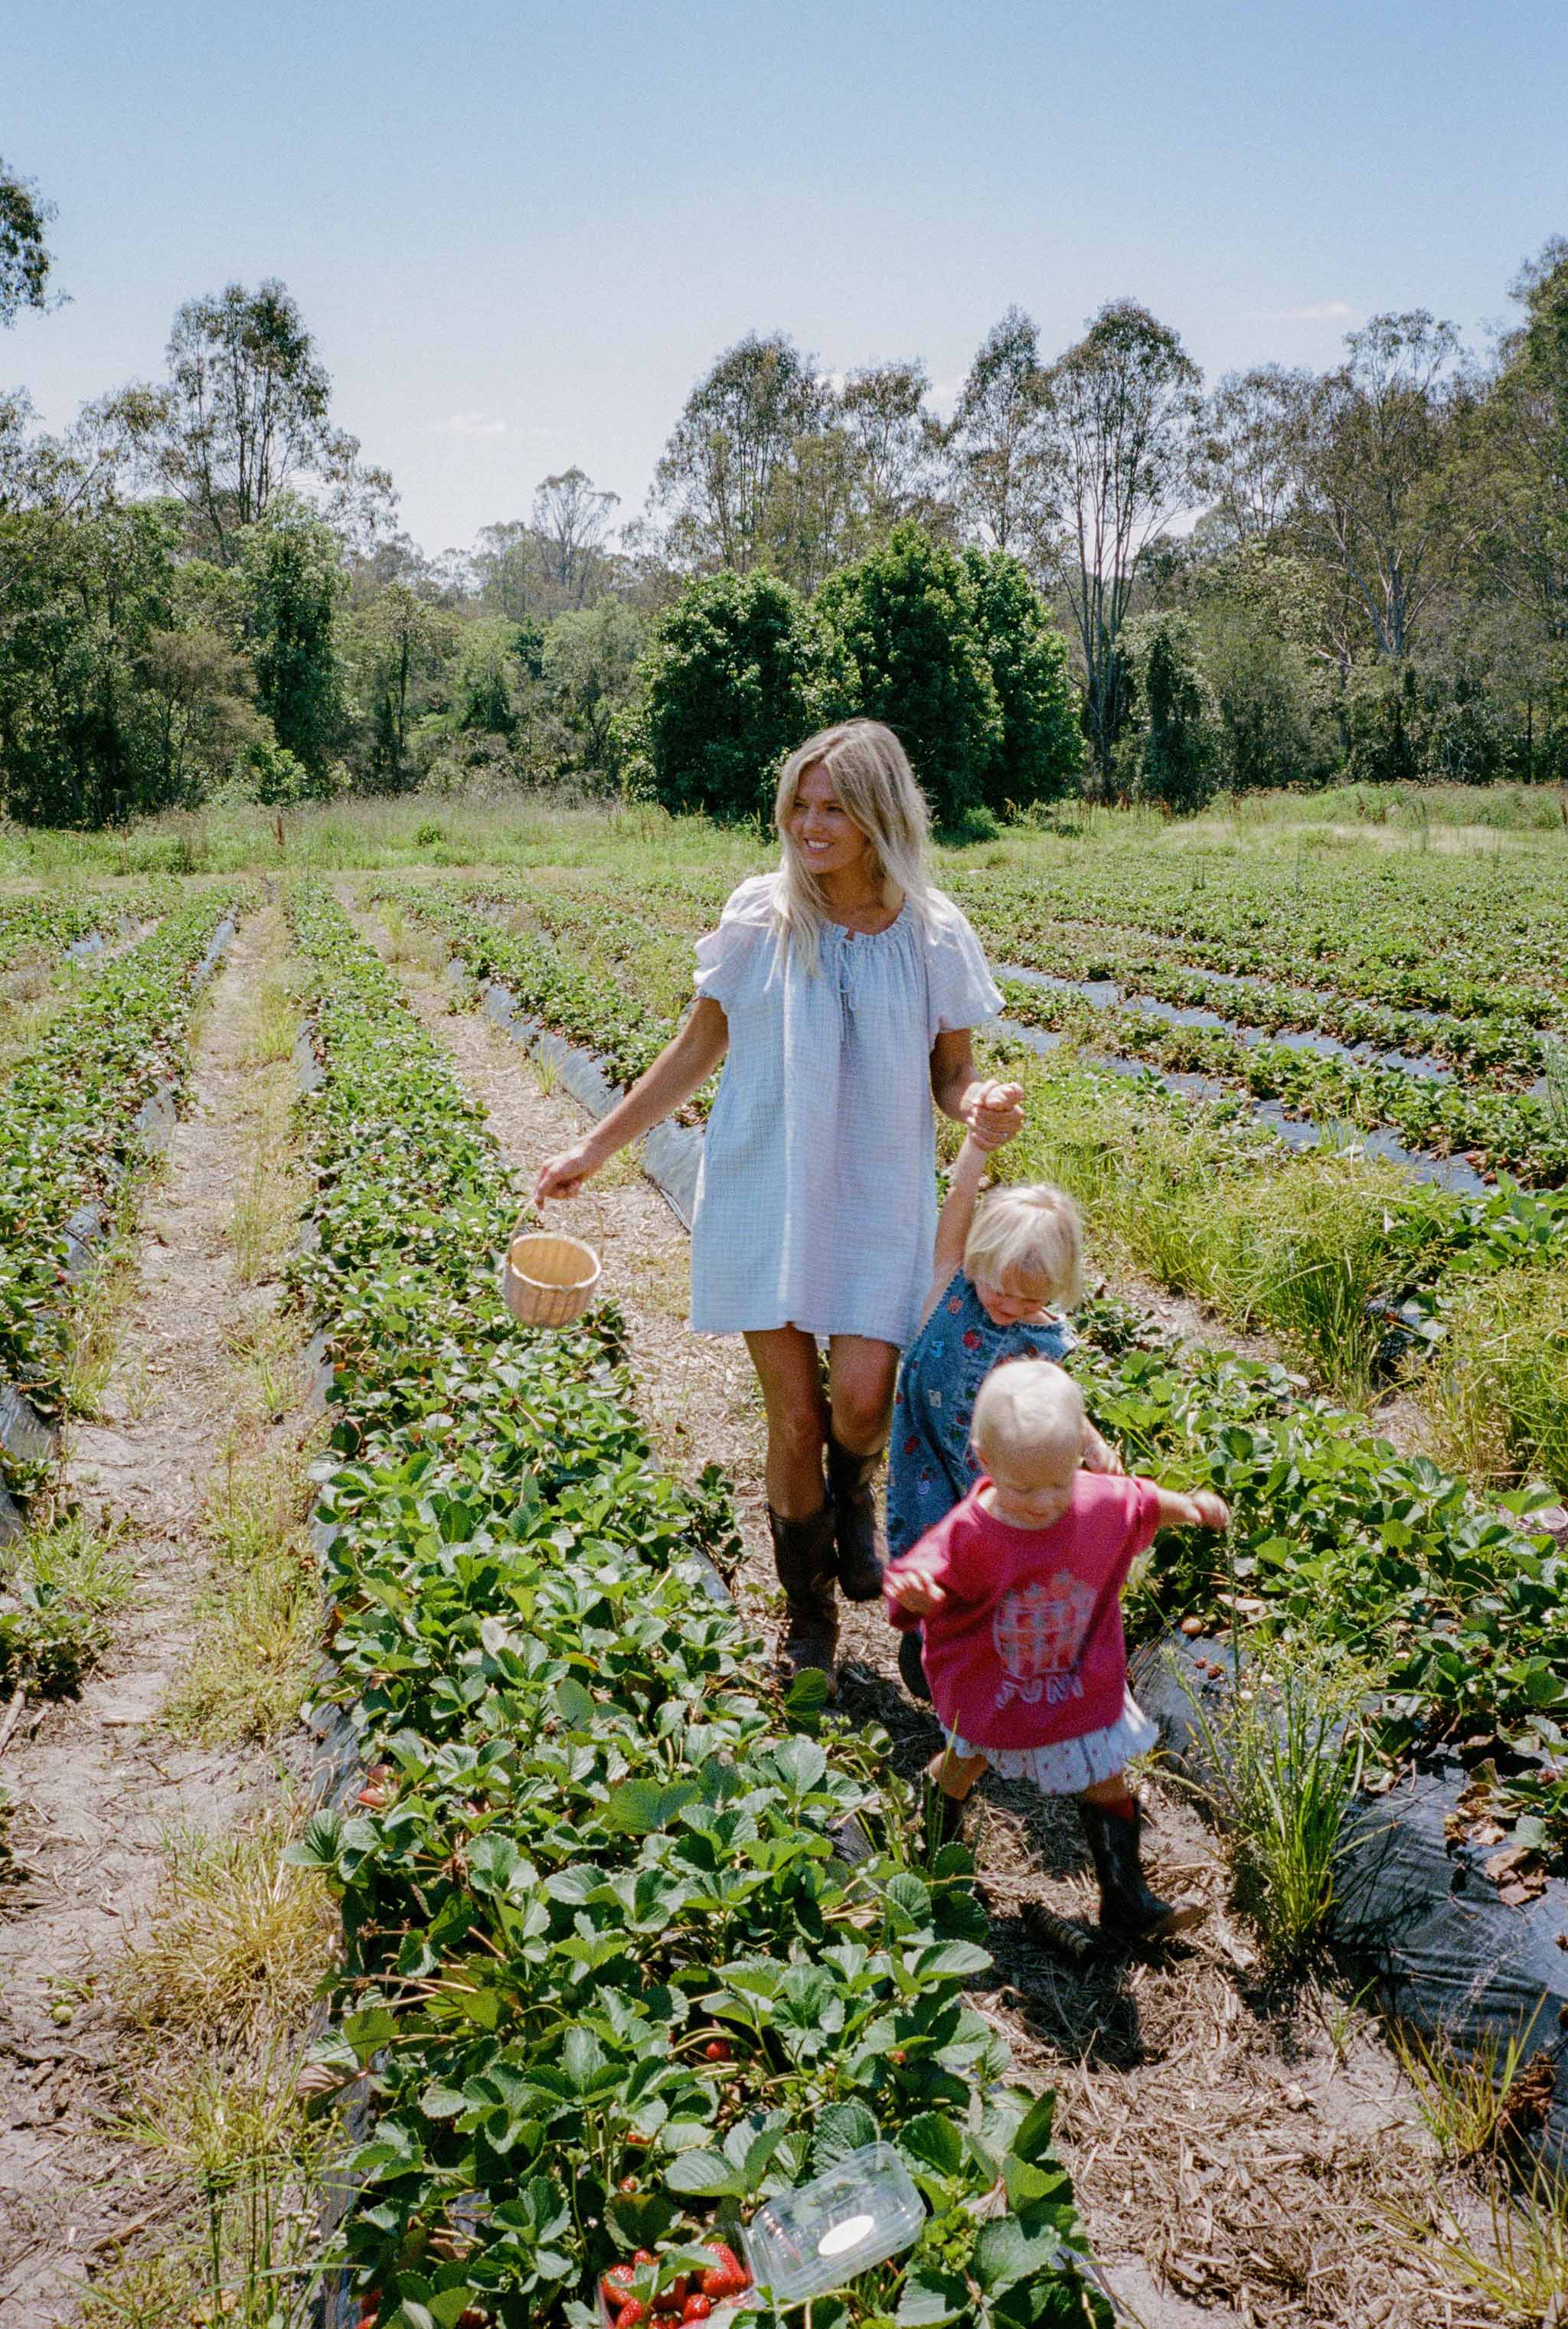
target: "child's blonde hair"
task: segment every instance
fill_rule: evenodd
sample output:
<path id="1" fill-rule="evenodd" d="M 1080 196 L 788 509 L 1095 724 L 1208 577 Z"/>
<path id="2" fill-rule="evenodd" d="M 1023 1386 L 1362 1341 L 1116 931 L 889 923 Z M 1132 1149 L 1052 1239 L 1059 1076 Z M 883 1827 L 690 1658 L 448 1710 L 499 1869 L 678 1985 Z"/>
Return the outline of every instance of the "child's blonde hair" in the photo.
<path id="1" fill-rule="evenodd" d="M 998 1187 L 980 1202 L 963 1254 L 963 1269 L 971 1281 L 1009 1289 L 1039 1301 L 1069 1307 L 1081 1298 L 1081 1230 L 1078 1211 L 1068 1194 L 1050 1184 L 1021 1184 Z"/>
<path id="2" fill-rule="evenodd" d="M 827 902 L 788 830 L 800 779 L 808 768 L 820 765 L 828 772 L 842 807 L 872 844 L 885 904 L 893 908 L 905 900 L 919 920 L 929 921 L 933 910 L 933 893 L 925 861 L 929 818 L 926 805 L 900 740 L 885 724 L 855 718 L 813 735 L 789 758 L 780 775 L 775 800 L 775 822 L 784 850 L 777 912 L 808 972 L 816 969 Z"/>
<path id="3" fill-rule="evenodd" d="M 1067 1473 L 1077 1467 L 1082 1450 L 1086 1413 L 1080 1388 L 1062 1369 L 1049 1361 L 1019 1359 L 999 1364 L 985 1378 L 974 1405 L 971 1435 L 976 1450 L 986 1463 L 1026 1457 L 1045 1460 Z"/>

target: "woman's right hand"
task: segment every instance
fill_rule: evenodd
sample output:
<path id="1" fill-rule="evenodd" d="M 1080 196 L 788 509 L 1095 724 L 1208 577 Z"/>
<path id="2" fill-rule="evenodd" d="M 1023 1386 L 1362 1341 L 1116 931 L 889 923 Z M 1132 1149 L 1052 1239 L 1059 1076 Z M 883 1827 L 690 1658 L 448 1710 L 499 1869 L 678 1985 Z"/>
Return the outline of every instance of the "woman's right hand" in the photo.
<path id="1" fill-rule="evenodd" d="M 549 1159 L 540 1167 L 534 1188 L 534 1202 L 541 1206 L 548 1198 L 564 1199 L 578 1193 L 587 1181 L 600 1166 L 604 1160 L 595 1154 L 586 1138 Z"/>

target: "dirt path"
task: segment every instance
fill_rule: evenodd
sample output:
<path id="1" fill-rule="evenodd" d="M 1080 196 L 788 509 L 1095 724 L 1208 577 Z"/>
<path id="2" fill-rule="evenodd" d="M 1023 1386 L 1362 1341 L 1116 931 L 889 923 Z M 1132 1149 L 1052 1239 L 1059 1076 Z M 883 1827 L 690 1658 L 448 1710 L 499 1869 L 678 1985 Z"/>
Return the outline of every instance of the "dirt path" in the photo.
<path id="1" fill-rule="evenodd" d="M 1076 1972 L 1025 1938 L 1019 1911 L 1031 1897 L 1070 1917 L 1092 1913 L 1092 1890 L 1071 1806 L 1045 1803 L 1025 1787 L 986 1781 L 978 1865 L 992 1918 L 995 1985 L 974 1998 L 1008 2038 L 1021 2077 L 1058 2090 L 1060 2131 L 1097 2253 L 1127 2317 L 1149 2328 L 1454 2329 L 1498 2318 L 1478 2302 L 1440 2290 L 1430 2262 L 1391 2232 L 1390 2210 L 1424 2219 L 1431 2186 L 1429 2150 L 1375 2025 L 1332 1995 L 1271 1994 L 1246 1932 L 1227 1915 L 1224 1875 L 1204 1823 L 1170 1791 L 1155 1787 L 1151 1855 L 1156 1881 L 1208 1900 L 1211 1914 L 1194 1947 L 1157 1962 Z M 674 1467 L 688 1475 L 717 1460 L 734 1481 L 747 1557 L 734 1582 L 745 1616 L 770 1635 L 778 1608 L 760 1485 L 761 1414 L 739 1344 L 692 1336 L 685 1328 L 686 1236 L 658 1193 L 622 1159 L 559 1214 L 561 1227 L 588 1238 L 605 1256 L 606 1288 L 628 1316 L 632 1360 L 651 1434 Z M 541 1159 L 581 1131 L 581 1113 L 478 1014 L 453 1009 L 450 988 L 406 957 L 399 963 L 410 1003 L 453 1057 L 464 1089 L 487 1108 L 492 1130 L 524 1184 Z M 889 1630 L 877 1608 L 845 1610 L 840 1703 L 846 1714 L 888 1731 L 896 1768 L 912 1776 L 936 1747 L 937 1727 L 898 1687 Z M 378 924 L 362 916 L 359 927 L 396 958 Z"/>
<path id="2" fill-rule="evenodd" d="M 128 1520 L 136 1582 L 107 1661 L 74 1701 L 52 1707 L 7 1755 L 0 1774 L 17 1806 L 12 1835 L 20 1873 L 0 1898 L 0 2329 L 39 2329 L 71 2309 L 85 2280 L 131 2237 L 159 2195 L 139 2188 L 124 2148 L 107 2137 L 127 2039 L 109 1987 L 123 1944 L 149 1909 L 165 1867 L 164 1839 L 182 1826 L 218 1832 L 278 1792 L 276 1759 L 247 1749 L 211 1752 L 180 1745 L 159 1724 L 160 1707 L 192 1642 L 194 1606 L 204 1578 L 199 1520 L 210 1476 L 221 1459 L 233 1413 L 229 1338 L 246 1308 L 275 1298 L 269 1289 L 239 1290 L 226 1237 L 242 1153 L 243 1018 L 260 975 L 282 952 L 281 918 L 273 908 L 243 923 L 197 1031 L 190 1108 L 175 1130 L 165 1172 L 147 1190 L 136 1250 L 136 1287 L 98 1419 L 71 1427 L 65 1481 L 91 1514 Z"/>

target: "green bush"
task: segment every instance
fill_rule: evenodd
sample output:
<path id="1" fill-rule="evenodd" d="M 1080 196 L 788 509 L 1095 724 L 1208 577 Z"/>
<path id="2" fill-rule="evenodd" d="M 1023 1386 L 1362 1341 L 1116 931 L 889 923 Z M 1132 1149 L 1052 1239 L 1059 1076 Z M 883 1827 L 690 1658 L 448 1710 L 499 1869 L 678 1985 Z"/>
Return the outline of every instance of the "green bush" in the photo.
<path id="1" fill-rule="evenodd" d="M 1160 802 L 1179 814 L 1194 814 L 1208 804 L 1217 787 L 1222 759 L 1222 731 L 1218 708 L 1201 661 L 1195 630 L 1188 617 L 1169 612 L 1141 617 L 1125 627 L 1119 645 L 1129 709 L 1113 759 L 1117 778 L 1125 797 Z"/>
<path id="2" fill-rule="evenodd" d="M 882 720 L 899 735 L 940 825 L 953 828 L 968 809 L 987 803 L 992 771 L 1007 742 L 1003 714 L 977 614 L 975 588 L 959 557 L 908 522 L 868 556 L 828 579 L 814 603 L 827 632 L 835 712 Z"/>
<path id="3" fill-rule="evenodd" d="M 964 552 L 963 564 L 973 594 L 973 617 L 1001 712 L 1003 737 L 986 773 L 983 797 L 987 807 L 999 811 L 1060 798 L 1079 789 L 1085 759 L 1078 694 L 1071 675 L 1067 643 L 1019 561 L 1001 552 L 987 553 L 972 547 Z"/>
<path id="4" fill-rule="evenodd" d="M 691 582 L 662 619 L 641 665 L 641 697 L 637 712 L 626 723 L 625 741 L 644 767 L 648 790 L 671 812 L 701 811 L 721 819 L 746 819 L 765 813 L 779 762 L 819 723 L 821 658 L 817 627 L 809 609 L 787 584 L 770 575 L 723 572 Z"/>

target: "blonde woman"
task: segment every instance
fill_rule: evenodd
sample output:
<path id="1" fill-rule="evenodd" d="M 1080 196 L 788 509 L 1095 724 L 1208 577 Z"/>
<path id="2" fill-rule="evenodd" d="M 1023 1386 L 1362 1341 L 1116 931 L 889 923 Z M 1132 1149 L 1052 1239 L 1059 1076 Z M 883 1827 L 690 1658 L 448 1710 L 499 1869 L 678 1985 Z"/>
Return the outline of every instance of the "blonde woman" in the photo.
<path id="1" fill-rule="evenodd" d="M 779 872 L 743 882 L 727 901 L 717 930 L 697 942 L 696 1002 L 678 1035 L 622 1100 L 578 1144 L 541 1168 L 535 1198 L 564 1197 L 698 1089 L 723 1060 L 726 1067 L 707 1131 L 693 1231 L 691 1325 L 698 1332 L 743 1334 L 761 1386 L 769 1424 L 766 1483 L 776 1563 L 789 1606 L 783 1668 L 835 1670 L 836 1581 L 853 1600 L 878 1597 L 883 1566 L 871 1483 L 886 1441 L 899 1353 L 919 1325 L 936 1231 L 933 1100 L 987 1148 L 1012 1136 L 1022 1120 L 1015 1089 L 987 1085 L 975 1072 L 970 1031 L 1001 1006 L 977 937 L 959 910 L 931 885 L 926 864 L 927 809 L 898 739 L 883 724 L 855 720 L 812 736 L 784 766 L 774 806 L 783 859 Z M 828 1347 L 825 1398 L 817 1344 Z"/>

